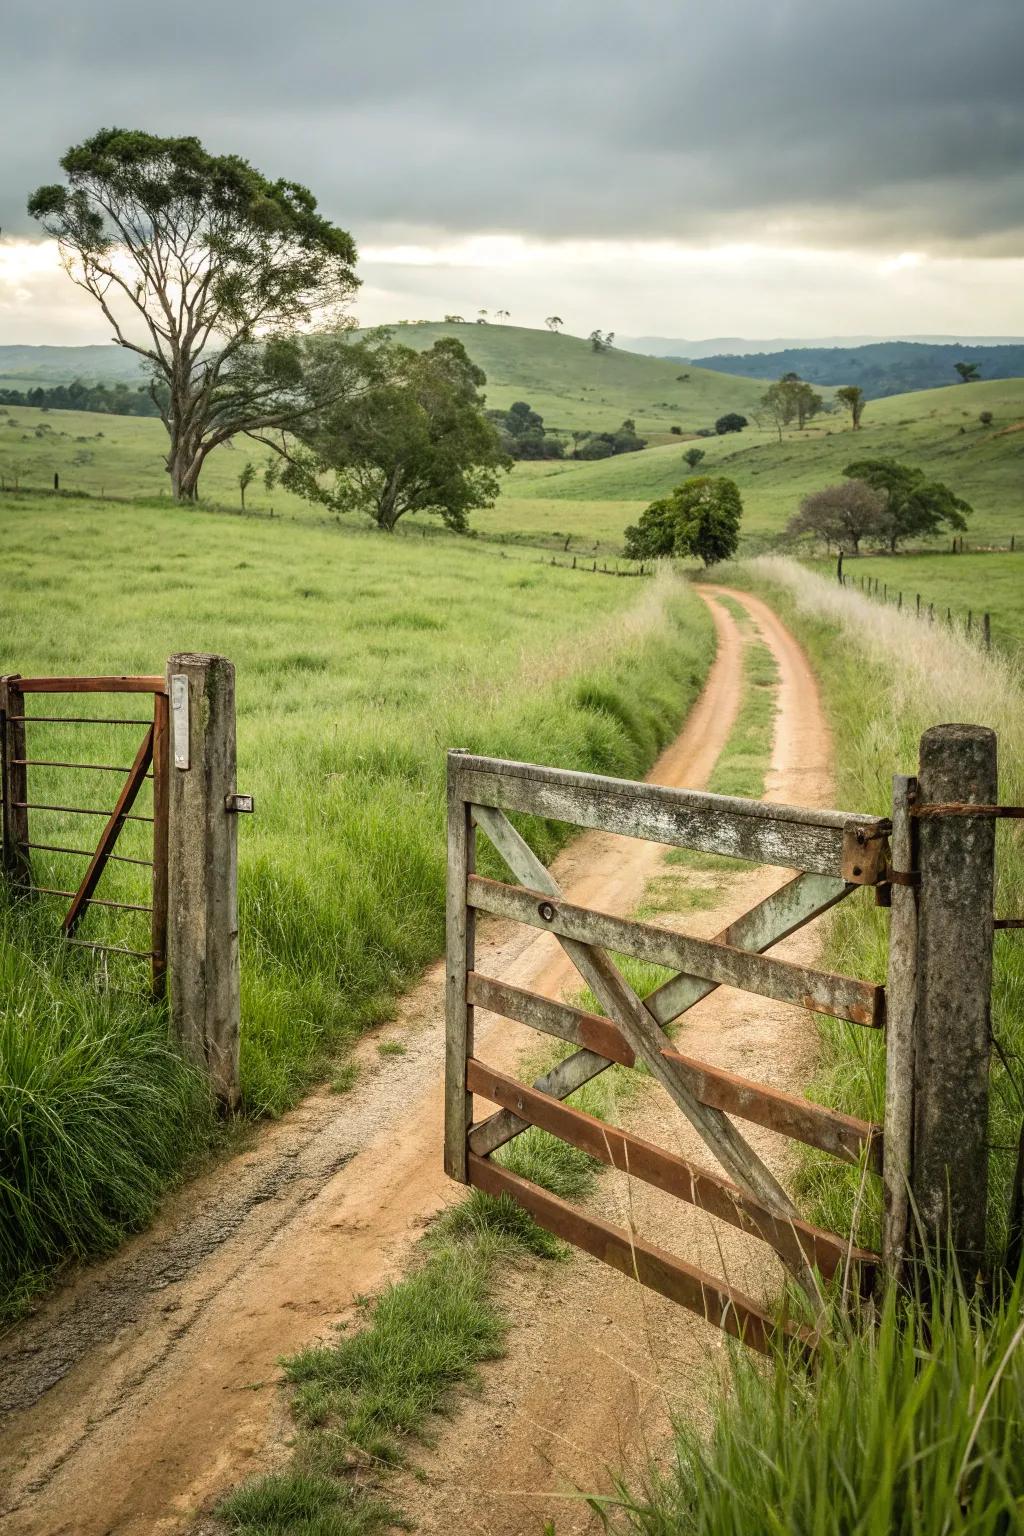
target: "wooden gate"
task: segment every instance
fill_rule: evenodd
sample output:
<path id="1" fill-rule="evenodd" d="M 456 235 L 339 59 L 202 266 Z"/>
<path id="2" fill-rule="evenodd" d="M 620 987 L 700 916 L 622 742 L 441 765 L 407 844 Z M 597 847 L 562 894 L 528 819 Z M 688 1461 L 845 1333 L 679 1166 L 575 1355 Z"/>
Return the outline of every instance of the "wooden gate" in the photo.
<path id="1" fill-rule="evenodd" d="M 786 1192 L 729 1117 L 761 1125 L 881 1173 L 881 1128 L 689 1058 L 675 1049 L 664 1029 L 717 987 L 724 984 L 877 1030 L 885 1021 L 885 990 L 879 985 L 770 957 L 764 951 L 853 893 L 887 880 L 889 820 L 777 805 L 455 753 L 449 754 L 448 956 L 445 1166 L 450 1177 L 521 1203 L 540 1224 L 759 1348 L 766 1348 L 775 1325 L 759 1304 L 723 1281 L 621 1229 L 582 1212 L 492 1160 L 494 1151 L 534 1124 L 613 1166 L 675 1195 L 767 1242 L 812 1295 L 819 1293 L 814 1271 L 827 1278 L 841 1266 L 855 1266 L 868 1286 L 878 1257 L 802 1220 Z M 710 941 L 566 902 L 551 876 L 507 818 L 508 810 L 800 872 Z M 567 1096 L 615 1062 L 630 1067 L 641 1061 L 672 1097 L 729 1175 L 728 1179 L 565 1105 Z M 508 985 L 477 970 L 474 949 L 475 913 L 490 913 L 553 932 L 608 1016 L 604 1017 Z M 578 1046 L 530 1088 L 488 1066 L 473 1055 L 473 1010 L 477 1005 Z M 672 969 L 676 974 L 646 997 L 639 997 L 609 957 L 609 949 Z M 485 833 L 517 882 L 507 885 L 474 873 L 475 828 Z M 473 1094 L 498 1106 L 488 1119 L 471 1124 Z M 810 1339 L 808 1331 L 788 1322 L 784 1331 Z"/>
<path id="2" fill-rule="evenodd" d="M 162 676 L 30 677 L 13 676 L 0 678 L 0 756 L 3 802 L 3 865 L 17 889 L 67 904 L 59 925 L 70 944 L 149 960 L 153 993 L 163 994 L 167 962 L 168 750 L 168 692 Z M 32 791 L 35 769 L 75 777 L 118 774 L 122 779 L 112 808 L 66 803 L 72 792 L 39 798 Z M 75 937 L 89 908 L 120 910 L 148 917 L 148 941 L 144 949 Z M 152 869 L 150 902 L 119 901 L 96 894 L 110 861 Z M 73 696 L 98 697 L 128 695 L 151 706 L 146 716 L 136 709 L 131 714 L 58 712 L 56 700 Z M 60 859 L 86 859 L 83 877 L 74 889 L 34 881 L 32 851 Z M 138 740 L 123 753 L 131 762 L 111 763 L 88 760 L 89 750 L 78 743 L 96 727 L 123 728 L 127 741 Z M 114 851 L 127 822 L 152 826 L 151 856 L 143 858 Z M 95 845 L 86 833 L 71 842 L 46 829 L 48 818 L 82 818 L 83 827 L 103 821 Z M 71 738 L 71 748 L 41 755 L 30 749 L 35 729 L 45 726 L 45 740 Z M 147 782 L 152 784 L 151 806 L 137 809 L 138 796 Z"/>

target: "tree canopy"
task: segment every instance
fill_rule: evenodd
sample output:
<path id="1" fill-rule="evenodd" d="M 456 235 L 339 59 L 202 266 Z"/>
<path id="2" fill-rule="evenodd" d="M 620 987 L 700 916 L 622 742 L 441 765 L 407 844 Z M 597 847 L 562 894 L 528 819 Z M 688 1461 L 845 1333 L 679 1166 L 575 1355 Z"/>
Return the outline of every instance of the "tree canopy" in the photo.
<path id="1" fill-rule="evenodd" d="M 822 410 L 824 405 L 822 397 L 813 390 L 812 386 L 804 381 L 795 372 L 789 372 L 771 385 L 761 398 L 761 405 L 771 417 L 781 442 L 783 428 L 795 420 L 801 430 L 807 421 Z"/>
<path id="2" fill-rule="evenodd" d="M 543 418 L 524 401 L 516 401 L 507 410 L 493 409 L 486 413 L 500 431 L 503 450 L 514 459 L 531 460 L 562 458 L 565 454 L 565 444 L 561 438 L 545 431 Z"/>
<path id="3" fill-rule="evenodd" d="M 860 386 L 850 385 L 838 388 L 836 392 L 836 398 L 850 410 L 852 426 L 854 430 L 859 429 L 866 402 L 864 391 Z"/>
<path id="4" fill-rule="evenodd" d="M 747 417 L 735 412 L 729 412 L 718 418 L 715 423 L 715 432 L 719 435 L 725 435 L 730 433 L 742 431 L 748 424 Z"/>
<path id="5" fill-rule="evenodd" d="M 309 398 L 296 332 L 315 316 L 320 324 L 337 323 L 340 308 L 358 285 L 352 236 L 319 214 L 312 192 L 295 182 L 267 179 L 238 155 L 214 156 L 195 137 L 165 137 L 115 128 L 104 129 L 66 152 L 60 163 L 67 182 L 42 186 L 29 199 L 28 210 L 58 242 L 69 275 L 99 303 L 119 345 L 139 353 L 150 366 L 152 396 L 171 439 L 167 463 L 175 498 L 194 499 L 204 461 L 213 448 L 240 433 L 288 426 L 319 403 Z"/>
<path id="6" fill-rule="evenodd" d="M 736 483 L 725 477 L 700 476 L 689 480 L 674 489 L 669 497 L 654 502 L 642 513 L 639 524 L 626 528 L 625 551 L 628 558 L 643 559 L 689 555 L 699 557 L 706 567 L 732 557 L 738 547 L 739 529 L 742 516 L 742 500 Z"/>
<path id="7" fill-rule="evenodd" d="M 873 534 L 881 536 L 886 532 L 886 495 L 863 480 L 852 478 L 837 484 L 825 487 L 804 497 L 797 513 L 790 519 L 786 531 L 791 537 L 798 538 L 808 534 L 821 539 L 829 546 L 833 544 L 858 552 L 861 540 Z"/>
<path id="8" fill-rule="evenodd" d="M 383 530 L 392 533 L 401 518 L 411 512 L 433 514 L 455 531 L 466 531 L 471 510 L 491 504 L 500 486 L 498 471 L 512 467 L 494 424 L 486 416 L 480 391 L 486 375 L 470 361 L 460 340 L 444 336 L 422 353 L 386 340 L 369 347 L 339 338 L 332 344 L 353 354 L 364 377 L 360 388 L 339 393 L 336 399 L 296 424 L 290 436 L 269 440 L 282 456 L 281 483 L 337 513 L 364 512 Z"/>
<path id="9" fill-rule="evenodd" d="M 936 536 L 944 527 L 963 531 L 973 510 L 968 502 L 958 496 L 943 482 L 928 479 L 923 470 L 887 458 L 857 460 L 844 468 L 843 475 L 862 481 L 884 497 L 883 533 L 892 552 L 908 538 L 928 538 Z"/>

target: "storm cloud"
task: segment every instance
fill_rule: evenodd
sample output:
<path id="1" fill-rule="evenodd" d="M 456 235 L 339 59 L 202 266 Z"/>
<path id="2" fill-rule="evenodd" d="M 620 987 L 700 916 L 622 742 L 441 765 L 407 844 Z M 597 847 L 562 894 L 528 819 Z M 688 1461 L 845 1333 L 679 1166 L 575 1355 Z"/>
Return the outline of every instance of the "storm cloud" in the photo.
<path id="1" fill-rule="evenodd" d="M 180 0 L 174 7 L 133 0 L 6 2 L 0 38 L 3 97 L 0 143 L 0 221 L 5 233 L 30 233 L 24 197 L 38 183 L 54 179 L 62 150 L 104 124 L 199 135 L 210 149 L 242 153 L 267 172 L 310 185 L 326 212 L 367 244 L 507 232 L 543 240 L 665 240 L 688 243 L 753 242 L 1005 257 L 1024 252 L 1024 33 L 1020 0 L 868 0 L 857 5 L 829 0 L 642 0 L 630 6 L 601 0 L 493 5 L 476 0 L 382 0 L 374 6 L 306 0 Z"/>

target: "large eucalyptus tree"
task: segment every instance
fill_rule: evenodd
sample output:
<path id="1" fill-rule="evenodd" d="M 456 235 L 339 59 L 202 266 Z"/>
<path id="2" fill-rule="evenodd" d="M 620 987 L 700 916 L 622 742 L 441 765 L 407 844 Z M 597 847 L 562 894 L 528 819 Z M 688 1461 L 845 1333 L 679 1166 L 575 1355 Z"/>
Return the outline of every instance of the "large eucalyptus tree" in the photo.
<path id="1" fill-rule="evenodd" d="M 239 156 L 213 156 L 193 137 L 163 138 L 136 131 L 104 129 L 62 156 L 66 183 L 40 187 L 29 199 L 29 211 L 58 242 L 68 273 L 99 304 L 118 344 L 138 353 L 149 367 L 150 389 L 170 437 L 167 466 L 175 499 L 195 499 L 201 468 L 212 449 L 239 434 L 293 426 L 339 387 L 335 369 L 318 366 L 323 350 L 310 357 L 301 332 L 313 320 L 321 329 L 343 322 L 343 305 L 358 285 L 352 237 L 322 216 L 309 189 L 287 180 L 269 181 Z"/>

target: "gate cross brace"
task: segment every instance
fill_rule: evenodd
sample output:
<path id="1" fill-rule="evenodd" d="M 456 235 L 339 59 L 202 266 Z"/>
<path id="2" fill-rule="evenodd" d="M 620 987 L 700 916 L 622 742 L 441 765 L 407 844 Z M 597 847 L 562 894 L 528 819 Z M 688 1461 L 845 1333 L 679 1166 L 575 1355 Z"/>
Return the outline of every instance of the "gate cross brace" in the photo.
<path id="1" fill-rule="evenodd" d="M 130 811 L 145 780 L 153 755 L 154 729 L 150 726 L 141 743 L 130 771 L 113 810 L 100 835 L 97 847 L 63 922 L 64 933 L 69 937 L 74 933 L 96 888 Z"/>
<path id="2" fill-rule="evenodd" d="M 725 1169 L 740 1186 L 784 1216 L 797 1217 L 796 1207 L 783 1187 L 723 1112 L 699 1102 L 662 1052 L 672 1046 L 652 1011 L 645 1005 L 601 948 L 559 936 L 560 944 L 637 1055 L 674 1100 Z M 562 894 L 554 879 L 503 814 L 491 808 L 473 806 L 473 817 L 494 845 L 518 880 L 555 898 Z M 606 1059 L 586 1050 L 572 1056 L 536 1085 L 541 1091 L 563 1097 L 609 1065 Z M 813 1297 L 818 1291 L 808 1266 L 798 1263 L 794 1268 L 801 1283 Z M 677 978 L 699 988 L 713 991 L 713 986 L 694 978 Z M 669 1019 L 690 1004 L 685 1000 L 668 1015 Z M 475 1132 L 470 1137 L 473 1152 L 485 1151 L 474 1139 Z M 842 881 L 832 881 L 841 888 L 833 901 L 846 892 Z M 551 1083 L 557 1072 L 562 1081 Z"/>

